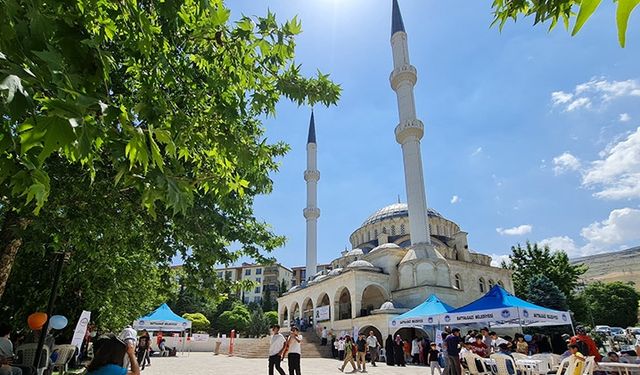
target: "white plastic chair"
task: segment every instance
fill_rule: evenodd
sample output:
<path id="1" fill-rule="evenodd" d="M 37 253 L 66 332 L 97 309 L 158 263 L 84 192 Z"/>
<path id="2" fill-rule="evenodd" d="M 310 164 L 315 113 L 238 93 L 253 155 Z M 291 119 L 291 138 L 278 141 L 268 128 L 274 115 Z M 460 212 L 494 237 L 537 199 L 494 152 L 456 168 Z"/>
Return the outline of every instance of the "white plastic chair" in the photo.
<path id="1" fill-rule="evenodd" d="M 541 353 L 539 354 L 534 354 L 530 358 L 541 361 L 540 366 L 539 364 L 540 374 L 546 374 L 555 371 L 555 368 L 559 365 L 561 356 L 549 353 Z"/>
<path id="2" fill-rule="evenodd" d="M 512 357 L 516 360 L 521 360 L 521 359 L 525 360 L 530 359 L 527 355 L 520 353 L 516 352 L 512 352 L 514 353 L 511 353 Z"/>
<path id="3" fill-rule="evenodd" d="M 54 353 L 56 352 L 58 353 L 58 357 L 53 365 L 53 371 L 55 372 L 57 368 L 60 371 L 60 375 L 64 375 L 68 370 L 68 365 L 75 353 L 76 349 L 76 345 L 60 345 L 54 347 Z"/>
<path id="4" fill-rule="evenodd" d="M 386 362 L 386 350 L 383 348 L 381 348 L 378 357 L 380 362 Z"/>
<path id="5" fill-rule="evenodd" d="M 556 375 L 562 375 L 563 373 L 563 369 L 565 366 L 567 367 L 565 373 L 570 375 L 574 372 L 576 365 L 576 361 L 577 361 L 573 356 L 569 356 L 561 361 L 558 368 L 556 372 Z"/>
<path id="6" fill-rule="evenodd" d="M 20 364 L 33 367 L 35 361 L 35 357 L 36 351 L 38 344 L 34 343 L 24 344 L 20 346 L 16 349 L 16 354 L 20 359 Z M 50 355 L 49 348 L 45 345 L 42 350 L 41 356 L 40 357 L 39 366 L 36 370 L 37 374 L 40 375 L 44 374 L 48 368 Z"/>
<path id="7" fill-rule="evenodd" d="M 499 375 L 517 375 L 517 366 L 513 358 L 507 355 L 497 353 L 490 355 L 490 358 L 494 360 L 496 365 L 497 373 Z M 514 372 L 510 372 L 507 363 L 511 364 L 513 371 Z"/>
<path id="8" fill-rule="evenodd" d="M 490 375 L 493 373 L 488 369 L 487 369 L 483 361 L 483 358 L 474 353 L 468 352 L 462 355 L 466 362 L 468 369 L 469 375 Z M 482 366 L 479 369 L 478 365 Z"/>
<path id="9" fill-rule="evenodd" d="M 587 358 L 586 356 L 584 367 L 582 373 L 584 375 L 593 375 L 593 373 L 595 366 L 595 357 L 593 356 L 588 356 Z"/>

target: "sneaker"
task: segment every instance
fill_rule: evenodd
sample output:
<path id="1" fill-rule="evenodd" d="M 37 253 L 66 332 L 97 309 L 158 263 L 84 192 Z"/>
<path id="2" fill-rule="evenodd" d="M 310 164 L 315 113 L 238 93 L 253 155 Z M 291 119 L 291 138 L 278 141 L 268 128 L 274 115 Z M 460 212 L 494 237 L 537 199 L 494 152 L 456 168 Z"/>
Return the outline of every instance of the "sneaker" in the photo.
<path id="1" fill-rule="evenodd" d="M 341 372 L 343 372 L 343 368 L 339 367 L 338 366 L 338 370 Z"/>

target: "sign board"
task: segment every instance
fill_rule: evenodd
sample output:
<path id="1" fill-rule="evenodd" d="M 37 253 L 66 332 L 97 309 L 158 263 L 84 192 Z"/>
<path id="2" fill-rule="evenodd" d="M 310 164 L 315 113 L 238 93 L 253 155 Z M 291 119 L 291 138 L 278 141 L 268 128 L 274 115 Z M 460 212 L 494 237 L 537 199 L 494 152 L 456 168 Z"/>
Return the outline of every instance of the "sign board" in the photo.
<path id="1" fill-rule="evenodd" d="M 199 334 L 197 333 L 192 335 L 192 338 L 194 342 L 207 342 L 209 339 L 209 335 L 207 334 Z"/>
<path id="2" fill-rule="evenodd" d="M 133 323 L 133 328 L 140 330 L 140 329 L 144 329 L 152 331 L 183 331 L 191 328 L 192 321 L 181 322 L 166 320 L 138 320 Z"/>
<path id="3" fill-rule="evenodd" d="M 80 316 L 75 329 L 71 344 L 76 346 L 76 347 L 80 348 L 83 342 L 90 319 L 91 313 L 90 311 L 85 311 L 83 310 Z"/>
<path id="4" fill-rule="evenodd" d="M 314 314 L 316 323 L 317 322 L 322 321 L 326 321 L 330 320 L 330 306 L 329 305 L 325 306 L 321 306 L 316 308 L 315 310 L 315 314 Z"/>

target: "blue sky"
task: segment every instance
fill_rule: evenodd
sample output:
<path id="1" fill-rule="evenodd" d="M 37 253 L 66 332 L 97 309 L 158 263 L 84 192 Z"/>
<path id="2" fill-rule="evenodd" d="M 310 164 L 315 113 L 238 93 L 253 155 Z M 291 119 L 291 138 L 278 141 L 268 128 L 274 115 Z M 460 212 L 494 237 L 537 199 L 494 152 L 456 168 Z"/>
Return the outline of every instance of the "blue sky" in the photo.
<path id="1" fill-rule="evenodd" d="M 533 27 L 530 19 L 507 24 L 502 33 L 491 27 L 490 1 L 446 1 L 400 0 L 412 62 L 419 76 L 415 92 L 418 116 L 426 125 L 422 148 L 428 204 L 469 233 L 470 248 L 500 258 L 517 242 L 542 241 L 576 256 L 616 250 L 640 243 L 640 67 L 640 15 L 631 18 L 625 50 L 617 45 L 614 6 L 606 1 L 575 38 L 560 28 L 548 33 L 545 25 Z M 297 40 L 297 61 L 308 75 L 319 69 L 343 86 L 342 98 L 336 107 L 315 107 L 320 178 L 319 185 L 319 262 L 330 262 L 348 245 L 348 237 L 372 212 L 401 198 L 406 201 L 400 148 L 392 134 L 398 118 L 395 94 L 387 82 L 392 65 L 390 45 L 391 0 L 283 0 L 265 1 L 229 0 L 234 19 L 242 15 L 263 15 L 271 8 L 282 22 L 298 14 L 304 31 Z M 286 266 L 304 265 L 305 223 L 301 212 L 305 205 L 305 146 L 310 110 L 284 101 L 278 107 L 277 117 L 265 120 L 269 142 L 286 141 L 293 149 L 281 162 L 280 171 L 273 175 L 274 192 L 256 199 L 255 214 L 288 238 L 287 245 L 273 254 Z"/>

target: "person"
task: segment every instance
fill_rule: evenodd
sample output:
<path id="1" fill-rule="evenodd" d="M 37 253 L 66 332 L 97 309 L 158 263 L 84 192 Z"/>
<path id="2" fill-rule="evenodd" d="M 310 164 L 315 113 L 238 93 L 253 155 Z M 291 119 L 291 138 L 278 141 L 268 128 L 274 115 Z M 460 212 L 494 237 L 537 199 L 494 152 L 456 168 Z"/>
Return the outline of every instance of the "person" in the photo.
<path id="1" fill-rule="evenodd" d="M 142 335 L 138 339 L 137 353 L 137 357 L 138 363 L 142 366 L 141 369 L 144 370 L 149 354 L 150 342 L 150 338 L 146 330 L 143 330 Z"/>
<path id="2" fill-rule="evenodd" d="M 369 352 L 370 358 L 370 362 L 372 366 L 376 367 L 376 360 L 378 359 L 379 351 L 379 345 L 380 347 L 378 340 L 373 331 L 369 331 L 369 335 L 367 338 L 367 344 Z"/>
<path id="3" fill-rule="evenodd" d="M 18 367 L 12 365 L 14 355 L 13 350 L 13 344 L 9 338 L 12 328 L 7 324 L 3 322 L 0 326 L 0 375 L 22 375 L 22 369 Z"/>
<path id="4" fill-rule="evenodd" d="M 448 370 L 447 375 L 461 375 L 460 358 L 459 356 L 460 352 L 460 345 L 462 341 L 460 337 L 461 333 L 459 328 L 456 327 L 451 329 L 451 334 L 448 335 L 444 341 L 444 345 L 446 346 L 446 369 Z"/>
<path id="5" fill-rule="evenodd" d="M 492 339 L 491 346 L 490 345 L 492 353 L 497 353 L 499 350 L 499 345 L 503 343 L 508 343 L 508 341 L 498 336 L 496 332 L 493 331 L 489 333 L 490 338 Z"/>
<path id="6" fill-rule="evenodd" d="M 539 352 L 540 336 L 536 334 L 534 334 L 531 338 L 531 339 L 528 343 L 529 347 L 528 349 L 529 353 L 527 354 L 531 355 L 538 354 Z"/>
<path id="7" fill-rule="evenodd" d="M 327 345 L 327 341 L 328 333 L 326 325 L 322 330 L 321 333 L 321 346 L 325 346 Z"/>
<path id="8" fill-rule="evenodd" d="M 386 364 L 389 366 L 393 366 L 395 358 L 394 357 L 394 342 L 391 334 L 390 333 L 385 341 L 385 354 Z"/>
<path id="9" fill-rule="evenodd" d="M 544 354 L 553 352 L 552 351 L 552 349 L 550 340 L 548 336 L 544 335 L 540 335 L 539 337 L 538 348 L 538 352 Z"/>
<path id="10" fill-rule="evenodd" d="M 484 338 L 482 334 L 477 334 L 475 338 L 471 340 L 471 351 L 481 357 L 488 357 L 489 355 L 489 348 L 484 342 Z"/>
<path id="11" fill-rule="evenodd" d="M 405 359 L 404 355 L 404 343 L 400 335 L 396 335 L 396 337 L 394 343 L 394 363 L 399 366 L 406 367 Z"/>
<path id="12" fill-rule="evenodd" d="M 421 347 L 420 360 L 421 364 L 425 366 L 429 366 L 428 357 L 427 359 L 430 348 L 430 344 L 431 342 L 427 334 L 422 338 L 421 343 Z"/>
<path id="13" fill-rule="evenodd" d="M 356 342 L 356 346 L 357 350 L 356 355 L 356 362 L 358 370 L 362 372 L 366 372 L 366 355 L 368 347 L 367 346 L 367 341 L 364 336 L 364 334 L 359 334 L 358 339 Z"/>
<path id="14" fill-rule="evenodd" d="M 274 375 L 274 367 L 280 375 L 285 375 L 285 371 L 281 368 L 280 363 L 282 359 L 283 354 L 286 348 L 286 341 L 283 335 L 279 332 L 280 326 L 276 324 L 271 327 L 272 335 L 270 341 L 268 363 L 269 375 Z"/>
<path id="15" fill-rule="evenodd" d="M 508 343 L 501 343 L 498 348 L 498 350 L 497 354 L 505 355 L 506 356 L 510 357 L 513 361 L 513 363 L 511 361 L 507 361 L 506 364 L 507 369 L 507 373 L 511 375 L 522 375 L 521 371 L 514 368 L 513 364 L 515 360 L 511 352 L 510 348 L 511 348 Z"/>
<path id="16" fill-rule="evenodd" d="M 138 337 L 137 333 L 135 329 L 133 329 L 131 325 L 127 325 L 120 334 L 119 338 L 125 342 L 126 343 L 132 343 L 135 348 L 137 345 L 137 337 Z"/>
<path id="17" fill-rule="evenodd" d="M 300 375 L 300 369 L 301 347 L 302 337 L 299 332 L 298 328 L 294 326 L 291 329 L 291 333 L 288 338 L 285 350 L 282 355 L 283 357 L 287 352 L 289 375 L 293 375 L 295 374 Z"/>
<path id="18" fill-rule="evenodd" d="M 493 338 L 491 337 L 489 329 L 487 327 L 483 327 L 480 331 L 480 332 L 482 336 L 482 341 L 485 345 L 485 347 L 489 349 L 489 352 L 492 346 Z"/>
<path id="19" fill-rule="evenodd" d="M 338 356 L 338 349 L 336 337 L 333 334 L 331 337 L 331 346 L 332 358 L 336 359 Z"/>
<path id="20" fill-rule="evenodd" d="M 160 330 L 157 334 L 156 339 L 156 345 L 159 346 L 163 339 L 163 334 Z"/>
<path id="21" fill-rule="evenodd" d="M 578 326 L 576 329 L 576 335 L 570 338 L 570 344 L 578 345 L 578 347 L 584 356 L 594 356 L 596 362 L 601 362 L 602 358 L 601 354 L 600 354 L 596 344 L 592 338 L 587 335 L 586 329 L 582 326 Z M 587 351 L 587 353 L 584 352 Z"/>
<path id="22" fill-rule="evenodd" d="M 438 369 L 437 370 L 439 375 L 442 375 L 442 370 L 439 363 L 439 357 L 440 353 L 437 348 L 437 346 L 435 342 L 430 343 L 430 348 L 427 355 L 427 360 L 429 364 L 431 371 L 431 375 L 434 375 L 434 370 Z"/>
<path id="23" fill-rule="evenodd" d="M 345 347 L 346 341 L 344 337 L 340 337 L 337 343 L 338 357 L 339 361 L 343 361 L 345 357 Z"/>
<path id="24" fill-rule="evenodd" d="M 87 375 L 124 375 L 128 374 L 137 375 L 142 374 L 136 358 L 135 346 L 131 343 L 126 343 L 113 334 L 107 334 L 98 338 L 94 344 L 94 357 L 87 367 Z M 131 371 L 127 371 L 127 367 L 124 366 L 125 355 L 128 359 L 131 367 Z"/>
<path id="25" fill-rule="evenodd" d="M 573 359 L 574 357 L 576 361 L 575 368 L 573 374 L 565 374 L 568 375 L 581 375 L 583 372 L 583 370 L 585 362 L 585 357 L 579 350 L 579 346 L 576 344 L 569 344 L 568 347 L 569 350 Z"/>
<path id="26" fill-rule="evenodd" d="M 407 340 L 404 340 L 403 343 L 403 350 L 405 363 L 410 360 L 411 360 L 411 341 Z"/>
<path id="27" fill-rule="evenodd" d="M 419 364 L 419 355 L 420 351 L 419 346 L 419 341 L 417 337 L 414 337 L 414 338 L 411 343 L 411 350 L 412 364 L 416 365 Z"/>
<path id="28" fill-rule="evenodd" d="M 523 354 L 528 355 L 529 350 L 527 342 L 524 340 L 524 336 L 520 335 L 517 336 L 516 348 L 516 352 L 519 353 Z"/>
<path id="29" fill-rule="evenodd" d="M 168 356 L 169 352 L 166 346 L 166 339 L 162 338 L 158 346 L 160 352 L 160 356 Z"/>
<path id="30" fill-rule="evenodd" d="M 352 372 L 356 372 L 356 366 L 353 359 L 355 350 L 355 346 L 351 339 L 351 337 L 347 335 L 345 338 L 345 349 L 344 360 L 342 366 L 337 368 L 342 372 L 344 372 L 344 368 L 346 367 L 347 363 L 350 363 L 353 369 Z"/>

